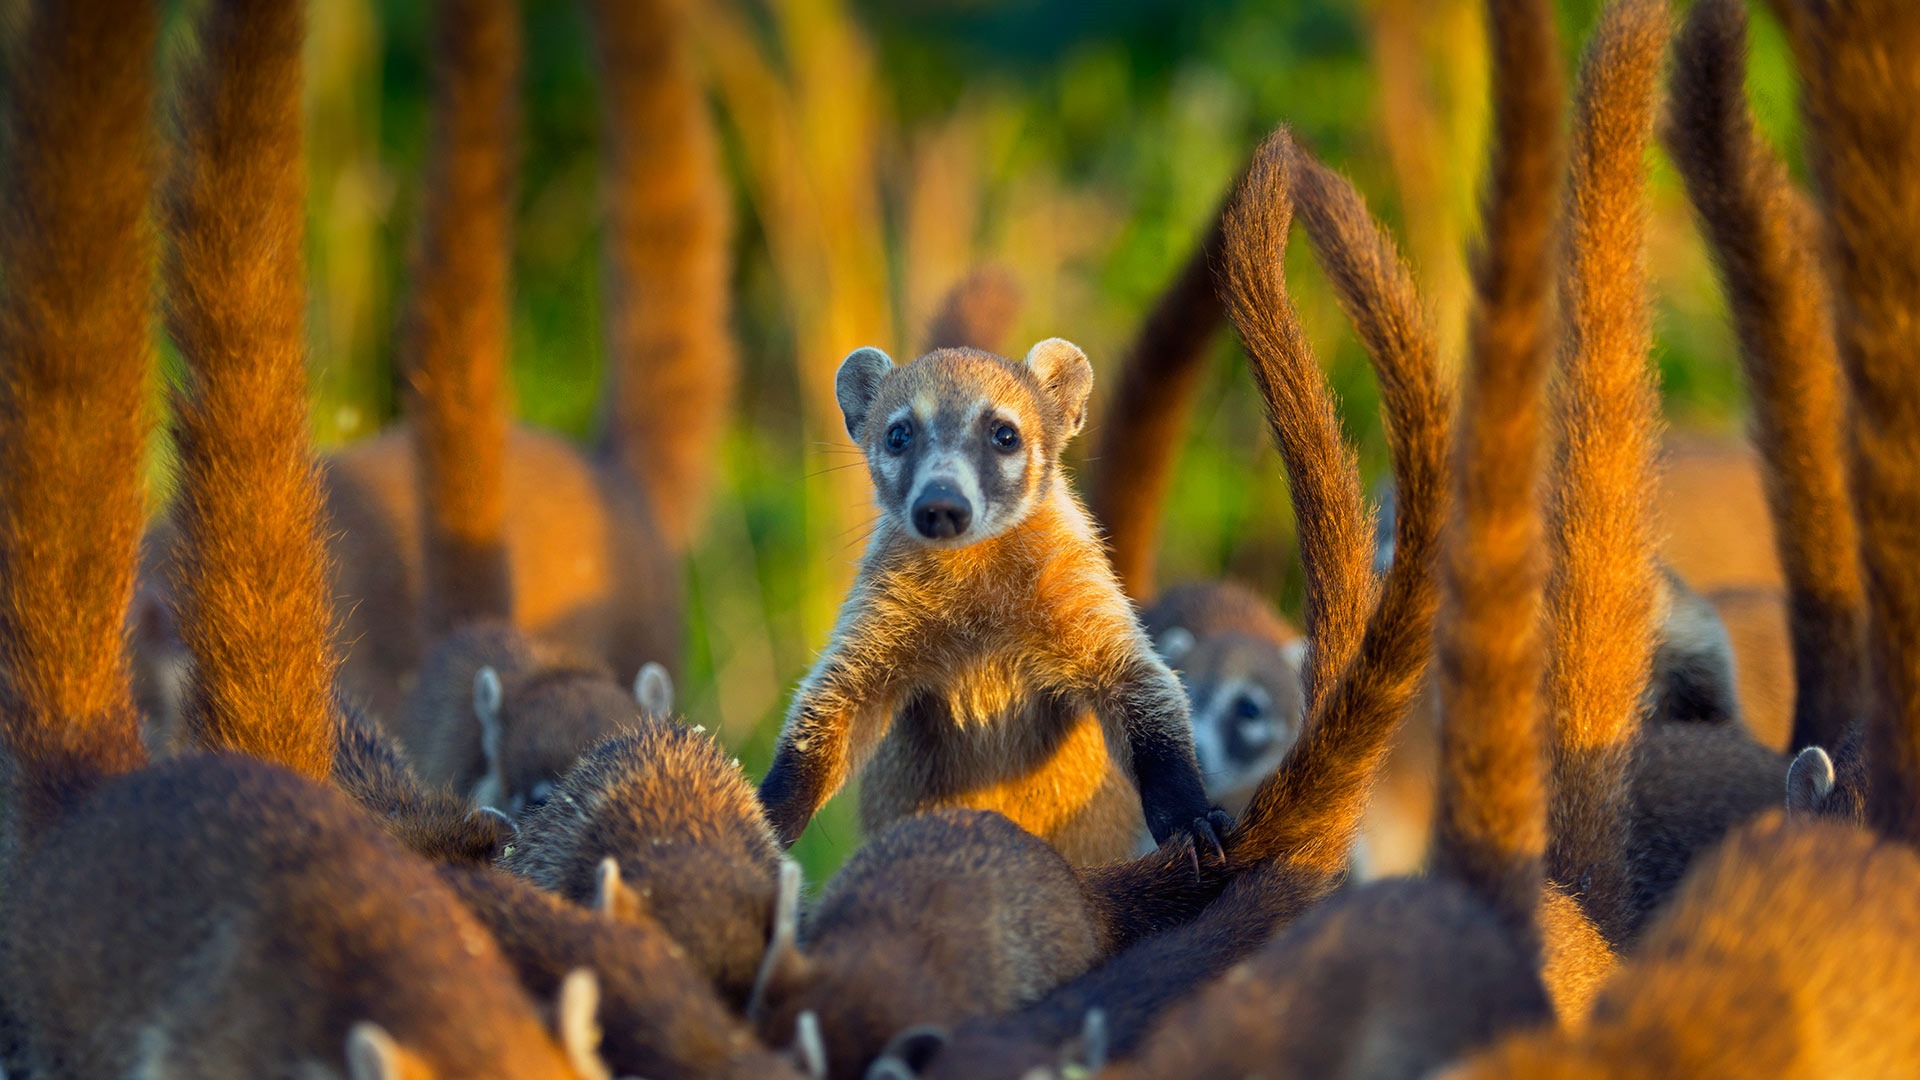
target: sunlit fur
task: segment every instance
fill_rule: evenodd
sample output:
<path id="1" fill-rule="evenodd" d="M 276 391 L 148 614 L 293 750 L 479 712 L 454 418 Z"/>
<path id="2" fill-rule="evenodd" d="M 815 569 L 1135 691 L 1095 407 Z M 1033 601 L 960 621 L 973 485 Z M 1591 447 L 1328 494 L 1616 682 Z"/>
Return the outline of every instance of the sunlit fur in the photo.
<path id="1" fill-rule="evenodd" d="M 409 426 L 422 477 L 421 507 L 426 569 L 421 600 L 424 634 L 436 638 L 472 618 L 510 618 L 511 585 L 505 537 L 508 512 L 505 459 L 512 406 L 508 366 L 509 281 L 518 148 L 520 41 L 520 10 L 511 0 L 442 0 L 433 6 L 432 116 L 419 233 L 415 241 L 400 352 L 407 370 Z"/>
<path id="2" fill-rule="evenodd" d="M 155 356 L 151 340 L 153 239 L 145 223 L 157 159 L 151 134 L 157 14 L 148 7 L 99 2 L 38 2 L 13 25 L 6 74 L 4 217 L 0 221 L 0 480 L 0 711 L 14 772 L 7 830 L 30 831 L 96 774 L 126 771 L 145 761 L 134 726 L 121 644 L 144 506 L 139 469 L 152 421 L 145 394 Z"/>
<path id="3" fill-rule="evenodd" d="M 301 57 L 303 12 L 283 4 L 220 4 L 202 24 L 198 62 L 190 65 L 179 87 L 179 136 L 161 209 L 171 242 L 164 265 L 167 327 L 188 372 L 175 400 L 180 486 L 173 511 L 178 525 L 172 582 L 182 637 L 194 657 L 185 716 L 192 739 L 202 747 L 243 750 L 316 779 L 328 776 L 332 759 L 329 724 L 336 659 L 319 485 L 307 438 Z"/>
<path id="4" fill-rule="evenodd" d="M 795 697 L 762 793 L 777 831 L 790 843 L 818 806 L 864 765 L 860 818 L 870 832 L 912 812 L 947 805 L 997 810 L 1057 845 L 1076 864 L 1120 859 L 1134 851 L 1144 808 L 1151 833 L 1161 840 L 1207 814 L 1178 681 L 1152 650 L 1059 466 L 1060 452 L 1082 425 L 1091 373 L 1079 349 L 1056 339 L 1035 345 L 1024 364 L 971 350 L 941 350 L 898 368 L 875 350 L 860 350 L 843 363 L 837 388 L 850 432 L 867 456 L 881 516 L 832 639 Z M 913 500 L 936 477 L 965 492 L 974 509 L 971 526 L 959 536 L 929 540 L 910 522 Z M 895 424 L 910 425 L 917 444 L 896 455 L 886 443 Z M 1003 424 L 1017 431 L 1017 447 L 1004 451 L 988 441 Z"/>
<path id="5" fill-rule="evenodd" d="M 1663 135 L 1710 246 L 1739 338 L 1742 369 L 1750 390 L 1752 438 L 1765 464 L 1764 478 L 1791 610 L 1792 664 L 1797 687 L 1789 751 L 1810 745 L 1836 747 L 1858 717 L 1864 673 L 1865 592 L 1858 557 L 1858 531 L 1848 493 L 1844 428 L 1846 409 L 1826 270 L 1820 264 L 1818 224 L 1776 152 L 1761 138 L 1745 96 L 1746 13 L 1735 0 L 1705 0 L 1695 5 L 1676 47 L 1671 104 Z"/>
<path id="6" fill-rule="evenodd" d="M 1558 430 L 1549 534 L 1554 558 L 1548 584 L 1550 671 L 1547 687 L 1553 784 L 1547 857 L 1550 876 L 1578 894 L 1602 932 L 1617 942 L 1632 922 L 1628 837 L 1628 767 L 1658 635 L 1658 578 L 1650 510 L 1657 443 L 1658 405 L 1650 354 L 1650 315 L 1644 259 L 1647 209 L 1646 159 L 1668 29 L 1663 0 L 1615 0 L 1604 13 L 1585 51 L 1575 109 L 1562 274 L 1563 335 L 1553 400 Z"/>

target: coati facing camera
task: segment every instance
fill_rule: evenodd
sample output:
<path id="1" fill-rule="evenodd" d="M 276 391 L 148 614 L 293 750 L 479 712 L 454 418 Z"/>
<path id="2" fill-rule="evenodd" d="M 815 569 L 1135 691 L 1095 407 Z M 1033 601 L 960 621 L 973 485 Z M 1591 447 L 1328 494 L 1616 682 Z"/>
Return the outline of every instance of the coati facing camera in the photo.
<path id="1" fill-rule="evenodd" d="M 970 349 L 936 350 L 901 368 L 876 348 L 850 353 L 835 380 L 849 435 L 864 450 L 883 515 L 831 640 L 796 695 L 760 793 L 782 842 L 796 840 L 818 807 L 864 762 L 860 818 L 869 834 L 902 816 L 945 805 L 993 809 L 1056 844 L 1076 865 L 1124 858 L 1136 845 L 1142 812 L 1156 843 L 1185 835 L 1214 848 L 1229 819 L 1206 800 L 1192 746 L 1185 697 L 1174 675 L 1153 651 L 1058 463 L 1064 445 L 1084 424 L 1092 371 L 1082 350 L 1059 338 L 1034 345 L 1023 364 Z"/>
<path id="2" fill-rule="evenodd" d="M 1143 615 L 1144 626 L 1160 655 L 1176 670 L 1189 696 L 1194 746 L 1208 794 L 1232 814 L 1243 808 L 1254 787 L 1273 769 L 1298 735 L 1305 711 L 1302 669 L 1306 640 L 1262 598 L 1236 582 L 1222 581 L 1186 584 L 1165 592 Z"/>

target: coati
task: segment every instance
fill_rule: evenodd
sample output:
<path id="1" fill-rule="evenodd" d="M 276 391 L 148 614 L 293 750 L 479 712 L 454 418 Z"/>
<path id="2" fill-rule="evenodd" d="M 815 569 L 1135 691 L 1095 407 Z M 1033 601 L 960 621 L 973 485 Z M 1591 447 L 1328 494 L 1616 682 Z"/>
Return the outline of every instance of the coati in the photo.
<path id="1" fill-rule="evenodd" d="M 335 750 L 331 778 L 335 786 L 369 812 L 391 838 L 431 862 L 491 865 L 517 832 L 513 822 L 504 813 L 490 807 L 476 808 L 466 796 L 440 786 L 423 784 L 395 742 L 365 712 L 345 701 L 337 701 L 333 713 Z"/>
<path id="2" fill-rule="evenodd" d="M 639 905 L 685 948 L 690 962 L 716 984 L 724 1000 L 735 1007 L 744 1005 L 765 950 L 773 921 L 781 854 L 750 783 L 709 734 L 668 721 L 647 719 L 591 748 L 560 780 L 551 799 L 523 819 L 521 834 L 500 859 L 504 868 L 578 904 L 594 899 L 602 860 L 615 859 Z"/>
<path id="3" fill-rule="evenodd" d="M 310 1068 L 365 1077 L 446 1075 L 604 1077 L 586 1041 L 556 1046 L 488 939 L 423 865 L 385 840 L 361 811 L 291 771 L 235 754 L 194 755 L 147 768 L 116 640 L 134 579 L 140 521 L 139 448 L 151 430 L 139 401 L 154 359 L 149 331 L 152 239 L 142 226 L 157 158 L 150 139 L 158 8 L 81 0 L 26 8 L 7 73 L 7 165 L 0 258 L 9 286 L 0 302 L 0 343 L 6 355 L 0 447 L 0 542 L 7 568 L 0 591 L 9 836 L 0 938 L 10 1068 L 36 1075 L 272 1075 Z M 183 78 L 183 138 L 163 219 L 176 244 L 168 268 L 173 303 L 196 303 L 190 284 L 217 284 L 255 244 L 298 265 L 298 198 L 248 203 L 262 188 L 231 184 L 238 155 L 255 161 L 269 190 L 298 175 L 300 8 L 291 4 L 210 3 L 200 21 L 201 54 Z M 240 701 L 226 692 L 246 676 L 217 666 L 231 655 L 216 648 L 198 659 L 211 707 L 245 710 L 202 726 L 225 733 L 283 720 L 287 697 Z M 235 377 L 232 361 L 199 350 L 236 344 L 225 321 L 181 343 L 202 384 Z M 591 982 L 576 980 L 561 1009 L 570 1032 L 585 1034 L 593 1011 Z M 190 642 L 210 640 L 191 620 L 211 616 L 218 604 L 192 604 L 182 628 Z M 220 214 L 252 211 L 248 229 L 212 229 Z M 37 493 L 42 484 L 86 496 L 70 507 Z M 98 650 L 70 648 L 93 627 L 108 631 Z M 188 469 L 224 460 L 202 445 Z M 232 190 L 232 202 L 197 203 L 193 196 Z M 325 708 L 292 719 L 324 728 Z M 112 963 L 74 963 L 78 955 L 112 956 Z M 265 365 L 299 356 L 266 350 Z"/>
<path id="4" fill-rule="evenodd" d="M 988 264 L 977 267 L 950 288 L 928 324 L 924 345 L 927 351 L 951 348 L 969 348 L 996 353 L 1003 349 L 1022 306 L 1022 295 L 1018 283 L 1004 267 Z"/>
<path id="5" fill-rule="evenodd" d="M 861 821 L 870 834 L 908 814 L 943 805 L 999 810 L 1082 864 L 1125 858 L 1134 849 L 1142 818 L 1158 844 L 1189 836 L 1197 845 L 1217 847 L 1228 818 L 1205 800 L 1178 681 L 1152 650 L 1059 466 L 1061 449 L 1083 425 L 1092 369 L 1080 349 L 1058 338 L 1039 342 L 1020 363 L 971 349 L 937 350 L 901 368 L 876 348 L 857 349 L 841 364 L 835 386 L 850 437 L 864 450 L 883 514 L 830 643 L 795 696 L 760 794 L 779 839 L 789 845 L 853 770 L 862 769 Z"/>
<path id="6" fill-rule="evenodd" d="M 796 1078 L 801 1074 L 786 1056 L 770 1052 L 715 994 L 711 983 L 659 924 L 642 911 L 629 911 L 618 918 L 579 907 L 498 869 L 447 865 L 439 873 L 495 939 L 531 994 L 548 994 L 571 972 L 582 967 L 595 973 L 600 990 L 600 1024 L 605 1033 L 602 1051 L 610 1068 L 621 1074 L 672 1080 L 704 1080 L 709 1077 Z M 818 1055 L 818 1048 L 804 1048 L 801 1057 Z"/>
<path id="7" fill-rule="evenodd" d="M 517 426 L 507 431 L 502 492 L 510 513 L 504 531 L 513 621 L 531 635 L 630 673 L 651 660 L 672 666 L 679 651 L 679 557 L 694 534 L 736 366 L 728 315 L 728 202 L 712 125 L 695 70 L 685 0 L 597 1 L 589 5 L 603 98 L 604 318 L 611 378 L 606 437 L 596 453 L 584 453 L 564 439 Z M 326 462 L 327 508 L 335 527 L 336 594 L 345 639 L 356 642 L 340 675 L 345 689 L 385 720 L 401 716 L 407 687 L 429 644 L 420 637 L 423 572 L 415 442 L 405 427 L 334 453 Z"/>
<path id="8" fill-rule="evenodd" d="M 1195 750 L 1207 790 L 1230 814 L 1240 811 L 1261 779 L 1271 773 L 1298 733 L 1306 710 L 1301 676 L 1306 641 L 1262 598 L 1237 582 L 1187 583 L 1165 592 L 1143 613 L 1143 625 L 1158 652 L 1178 674 L 1190 701 Z"/>
<path id="9" fill-rule="evenodd" d="M 1304 734 L 1256 793 L 1247 816 L 1227 837 L 1230 880 L 1206 909 L 1135 939 L 1109 960 L 1017 1013 L 963 1022 L 926 1071 L 931 1077 L 1022 1076 L 1029 1068 L 1085 1064 L 1090 1047 L 1127 1054 L 1166 1008 L 1259 947 L 1265 939 L 1338 888 L 1384 748 L 1413 700 L 1431 643 L 1434 551 L 1447 503 L 1444 478 L 1451 418 L 1418 299 L 1398 258 L 1355 201 L 1336 197 L 1343 186 L 1322 169 L 1297 180 L 1296 152 L 1283 129 L 1262 145 L 1225 214 L 1223 293 L 1244 341 L 1295 496 L 1308 588 L 1309 665 L 1331 663 L 1310 711 Z M 1374 607 L 1367 530 L 1355 460 L 1341 437 L 1325 381 L 1298 327 L 1281 272 L 1296 188 L 1314 248 L 1350 317 L 1359 325 L 1379 374 L 1396 475 L 1409 498 L 1396 526 L 1400 553 Z M 1357 604 L 1367 616 L 1358 628 L 1335 616 Z"/>

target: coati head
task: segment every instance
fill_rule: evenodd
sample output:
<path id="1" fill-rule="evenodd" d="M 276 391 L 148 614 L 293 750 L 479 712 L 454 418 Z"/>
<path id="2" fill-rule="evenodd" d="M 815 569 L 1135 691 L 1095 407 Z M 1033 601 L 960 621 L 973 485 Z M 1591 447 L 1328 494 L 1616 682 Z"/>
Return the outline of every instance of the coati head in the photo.
<path id="1" fill-rule="evenodd" d="M 516 818 L 548 802 L 560 779 L 588 748 L 633 725 L 639 717 L 667 720 L 673 708 L 671 680 L 662 665 L 648 662 L 637 675 L 630 694 L 596 667 L 551 666 L 503 676 L 489 665 L 475 673 L 473 698 L 488 773 L 475 787 L 472 800 L 479 805 L 498 807 Z"/>
<path id="2" fill-rule="evenodd" d="M 1191 704 L 1194 745 L 1209 796 L 1233 810 L 1273 768 L 1298 736 L 1305 710 L 1302 670 L 1306 642 L 1263 599 L 1243 586 L 1224 581 L 1183 585 L 1167 591 L 1142 617 L 1158 653 L 1178 672 Z"/>
<path id="3" fill-rule="evenodd" d="M 858 348 L 843 361 L 836 377 L 836 393 L 850 436 L 865 453 L 881 509 L 908 535 L 927 545 L 957 549 L 1018 526 L 1051 489 L 1065 443 L 1084 426 L 1092 377 L 1090 364 L 1080 348 L 1056 337 L 1033 345 L 1022 364 L 973 349 L 940 349 L 899 368 L 877 348 Z"/>

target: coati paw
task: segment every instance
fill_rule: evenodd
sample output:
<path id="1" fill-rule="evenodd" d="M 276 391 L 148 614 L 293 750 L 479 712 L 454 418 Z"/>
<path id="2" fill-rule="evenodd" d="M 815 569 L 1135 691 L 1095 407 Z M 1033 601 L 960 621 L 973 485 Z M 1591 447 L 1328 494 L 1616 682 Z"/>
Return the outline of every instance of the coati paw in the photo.
<path id="1" fill-rule="evenodd" d="M 1226 858 L 1221 838 L 1231 826 L 1231 819 L 1224 811 L 1215 808 L 1185 824 L 1173 826 L 1162 845 L 1186 840 L 1196 878 L 1201 874 L 1201 855 L 1204 850 L 1210 852 L 1216 861 L 1224 862 Z"/>

